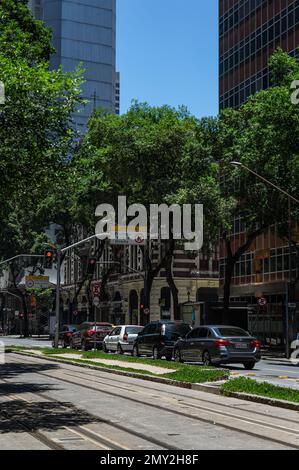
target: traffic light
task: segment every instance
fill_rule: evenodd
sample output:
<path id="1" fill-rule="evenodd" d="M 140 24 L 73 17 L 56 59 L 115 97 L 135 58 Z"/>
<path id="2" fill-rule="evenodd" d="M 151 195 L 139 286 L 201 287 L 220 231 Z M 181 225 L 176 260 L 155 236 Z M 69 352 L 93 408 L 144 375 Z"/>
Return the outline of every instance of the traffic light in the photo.
<path id="1" fill-rule="evenodd" d="M 51 269 L 53 268 L 53 264 L 54 254 L 53 250 L 46 250 L 44 254 L 44 262 L 43 267 L 46 269 Z"/>
<path id="2" fill-rule="evenodd" d="M 94 274 L 97 262 L 97 259 L 93 257 L 91 258 L 89 258 L 88 261 L 87 269 L 87 273 L 92 275 Z"/>

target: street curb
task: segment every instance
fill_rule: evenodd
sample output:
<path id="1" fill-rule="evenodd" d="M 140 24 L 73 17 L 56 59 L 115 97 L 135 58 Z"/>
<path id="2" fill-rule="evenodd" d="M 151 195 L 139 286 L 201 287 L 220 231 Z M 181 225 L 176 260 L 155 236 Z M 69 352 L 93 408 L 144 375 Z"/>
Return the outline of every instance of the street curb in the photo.
<path id="1" fill-rule="evenodd" d="M 212 386 L 210 381 L 207 385 L 197 383 L 183 382 L 165 378 L 153 376 L 145 374 L 141 374 L 130 372 L 116 370 L 99 366 L 95 366 L 90 364 L 82 363 L 69 359 L 61 359 L 54 357 L 43 355 L 36 355 L 24 352 L 19 351 L 15 351 L 12 349 L 10 349 L 5 351 L 8 353 L 12 353 L 23 356 L 32 357 L 39 359 L 48 360 L 54 362 L 65 364 L 69 364 L 89 369 L 102 371 L 107 373 L 149 381 L 178 387 L 193 390 L 208 391 L 212 393 L 220 394 L 210 390 L 214 389 L 219 390 L 215 387 Z M 212 382 L 216 384 L 218 381 Z"/>
<path id="2" fill-rule="evenodd" d="M 219 389 L 220 395 L 227 397 L 235 398 L 257 403 L 268 405 L 275 407 L 292 410 L 293 411 L 299 411 L 299 403 L 297 403 L 265 397 L 257 395 L 252 395 L 241 392 L 234 392 L 226 391 L 224 392 Z"/>

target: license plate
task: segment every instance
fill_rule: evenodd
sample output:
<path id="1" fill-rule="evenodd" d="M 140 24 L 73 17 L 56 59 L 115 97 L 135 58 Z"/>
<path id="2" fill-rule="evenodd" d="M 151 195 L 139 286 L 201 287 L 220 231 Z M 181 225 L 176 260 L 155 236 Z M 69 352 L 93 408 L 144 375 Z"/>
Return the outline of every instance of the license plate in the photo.
<path id="1" fill-rule="evenodd" d="M 247 343 L 236 343 L 236 346 L 234 346 L 238 349 L 247 349 L 248 346 Z"/>

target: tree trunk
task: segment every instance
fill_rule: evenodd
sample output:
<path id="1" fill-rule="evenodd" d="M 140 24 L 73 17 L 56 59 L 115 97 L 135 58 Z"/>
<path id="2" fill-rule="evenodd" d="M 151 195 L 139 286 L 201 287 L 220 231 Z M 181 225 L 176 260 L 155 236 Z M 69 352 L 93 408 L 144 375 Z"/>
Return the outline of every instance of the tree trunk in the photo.
<path id="1" fill-rule="evenodd" d="M 23 334 L 24 338 L 30 337 L 29 336 L 29 321 L 28 314 L 27 299 L 25 294 L 21 294 L 22 298 L 22 302 L 24 318 L 23 330 Z"/>
<path id="2" fill-rule="evenodd" d="M 144 309 L 150 309 L 150 303 L 151 305 L 150 299 L 152 287 L 155 278 L 159 273 L 162 267 L 165 263 L 165 258 L 158 263 L 153 269 L 153 267 L 149 252 L 148 244 L 144 249 L 143 253 L 144 255 L 144 269 L 145 273 L 144 282 L 144 296 L 143 301 L 144 305 Z M 146 320 L 150 321 L 150 314 Z"/>
<path id="3" fill-rule="evenodd" d="M 178 290 L 173 277 L 171 267 L 166 266 L 166 277 L 168 285 L 171 291 L 173 303 L 173 308 L 174 320 L 180 320 L 180 314 L 178 296 Z"/>
<path id="4" fill-rule="evenodd" d="M 174 240 L 171 240 L 168 252 L 166 256 L 165 264 L 166 278 L 169 287 L 171 291 L 173 303 L 173 309 L 174 319 L 176 320 L 180 320 L 179 302 L 178 299 L 178 290 L 174 280 L 172 270 L 172 266 L 174 254 L 174 249 L 175 245 Z"/>

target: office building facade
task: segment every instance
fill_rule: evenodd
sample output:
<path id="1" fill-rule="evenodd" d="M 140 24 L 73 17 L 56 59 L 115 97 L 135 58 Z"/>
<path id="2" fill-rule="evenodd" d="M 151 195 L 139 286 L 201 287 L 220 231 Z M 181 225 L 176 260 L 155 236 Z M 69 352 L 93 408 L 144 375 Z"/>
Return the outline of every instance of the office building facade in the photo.
<path id="1" fill-rule="evenodd" d="M 85 82 L 82 87 L 82 97 L 90 102 L 83 106 L 79 113 L 74 116 L 76 127 L 79 132 L 85 132 L 87 122 L 95 107 L 103 107 L 114 113 L 119 110 L 119 76 L 116 72 L 116 0 L 29 0 L 29 6 L 36 18 L 41 19 L 53 30 L 53 44 L 56 50 L 51 60 L 50 66 L 57 69 L 61 64 L 66 71 L 75 70 L 80 64 L 85 71 L 84 76 Z"/>
<path id="2" fill-rule="evenodd" d="M 299 0 L 220 0 L 219 5 L 220 22 L 219 27 L 220 41 L 219 45 L 220 49 L 219 79 L 220 108 L 237 107 L 245 101 L 251 95 L 257 91 L 268 88 L 270 84 L 268 65 L 269 58 L 275 49 L 279 47 L 293 55 L 299 44 Z"/>
<path id="3" fill-rule="evenodd" d="M 299 44 L 299 0 L 220 0 L 219 48 L 219 83 L 220 109 L 231 107 L 238 107 L 247 100 L 249 96 L 260 90 L 268 88 L 271 84 L 268 62 L 273 51 L 279 47 L 293 55 Z M 287 284 L 289 280 L 289 248 L 286 240 L 281 240 L 277 234 L 277 230 L 274 225 L 264 234 L 256 239 L 248 251 L 242 257 L 236 265 L 232 282 L 231 300 L 249 305 L 249 329 L 260 337 L 265 344 L 276 346 L 283 345 L 287 297 Z M 241 217 L 235 219 L 233 229 L 230 235 L 232 245 L 236 249 L 245 241 L 245 228 Z M 220 276 L 222 285 L 225 271 L 226 248 L 224 243 L 220 241 Z M 297 311 L 294 307 L 290 311 L 290 320 L 294 331 L 299 325 L 299 311 L 297 303 Z M 296 257 L 292 256 L 293 277 L 296 275 Z M 265 299 L 267 304 L 259 307 L 259 298 Z M 299 301 L 299 295 L 297 291 L 295 300 Z"/>

